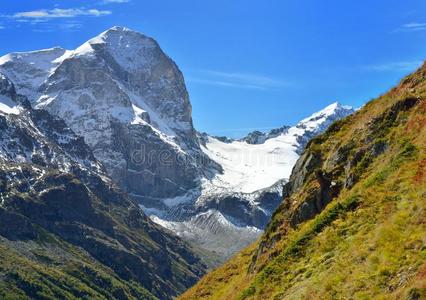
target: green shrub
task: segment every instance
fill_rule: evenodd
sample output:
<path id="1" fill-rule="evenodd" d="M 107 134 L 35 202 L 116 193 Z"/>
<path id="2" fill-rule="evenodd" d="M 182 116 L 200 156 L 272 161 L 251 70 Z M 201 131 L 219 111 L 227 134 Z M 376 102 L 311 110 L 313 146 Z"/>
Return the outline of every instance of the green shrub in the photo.
<path id="1" fill-rule="evenodd" d="M 237 299 L 242 300 L 247 299 L 249 297 L 254 295 L 256 291 L 256 288 L 254 286 L 250 286 L 250 287 L 243 291 L 243 292 L 239 298 Z"/>

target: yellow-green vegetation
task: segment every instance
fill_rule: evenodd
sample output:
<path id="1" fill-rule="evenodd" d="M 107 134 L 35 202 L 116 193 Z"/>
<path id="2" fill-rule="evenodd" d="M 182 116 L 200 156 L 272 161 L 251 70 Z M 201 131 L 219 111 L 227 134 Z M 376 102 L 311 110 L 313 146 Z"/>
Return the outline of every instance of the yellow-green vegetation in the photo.
<path id="1" fill-rule="evenodd" d="M 388 93 L 368 103 L 355 114 L 331 126 L 327 132 L 311 141 L 293 172 L 291 183 L 295 188 L 288 194 L 274 215 L 264 234 L 260 240 L 231 259 L 228 263 L 207 275 L 194 287 L 185 293 L 180 299 L 343 299 L 405 299 L 409 300 L 426 299 L 426 64 Z M 313 215 L 301 214 L 306 206 L 317 212 Z M 330 188 L 324 185 L 322 177 L 330 180 Z M 298 173 L 303 167 L 307 172 Z"/>

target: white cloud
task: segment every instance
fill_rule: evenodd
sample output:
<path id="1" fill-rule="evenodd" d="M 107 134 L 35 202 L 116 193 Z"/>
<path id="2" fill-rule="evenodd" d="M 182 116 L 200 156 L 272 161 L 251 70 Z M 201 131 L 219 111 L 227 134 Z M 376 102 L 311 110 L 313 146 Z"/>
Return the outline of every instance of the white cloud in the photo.
<path id="1" fill-rule="evenodd" d="M 406 72 L 410 71 L 410 72 L 416 69 L 421 66 L 423 62 L 421 61 L 404 61 L 400 62 L 394 62 L 364 66 L 361 68 L 368 71 L 385 72 L 393 71 L 402 72 Z"/>
<path id="2" fill-rule="evenodd" d="M 205 79 L 188 77 L 185 81 L 191 82 L 204 84 L 211 85 L 229 87 L 239 88 L 248 89 L 259 89 L 264 90 L 265 88 L 261 86 L 258 86 L 249 84 L 245 84 L 235 83 L 223 81 L 209 79 Z"/>
<path id="3" fill-rule="evenodd" d="M 399 32 L 406 32 L 421 31 L 426 30 L 426 23 L 411 22 L 409 23 L 404 24 L 401 26 L 395 31 Z"/>
<path id="4" fill-rule="evenodd" d="M 404 24 L 403 27 L 407 28 L 411 28 L 426 27 L 426 23 L 406 23 L 408 24 Z"/>
<path id="5" fill-rule="evenodd" d="M 36 27 L 32 29 L 35 32 L 54 32 L 59 30 L 61 31 L 72 32 L 77 31 L 83 27 L 83 24 L 77 21 L 73 20 L 69 21 L 65 21 L 51 23 L 49 22 L 41 23 Z"/>
<path id="6" fill-rule="evenodd" d="M 73 31 L 77 30 L 78 29 L 82 28 L 82 24 L 77 22 L 73 23 L 67 23 L 59 24 L 59 27 L 64 30 Z"/>
<path id="7" fill-rule="evenodd" d="M 260 89 L 264 90 L 274 88 L 278 88 L 288 86 L 290 84 L 286 81 L 262 75 L 250 73 L 232 72 L 228 72 L 209 70 L 204 70 L 199 72 L 198 76 L 188 78 L 187 80 L 190 82 L 213 85 L 229 87 L 249 89 Z"/>
<path id="8" fill-rule="evenodd" d="M 21 12 L 16 13 L 11 17 L 18 19 L 41 19 L 64 18 L 72 18 L 80 16 L 92 16 L 97 17 L 102 16 L 109 15 L 113 12 L 107 10 L 87 9 L 72 8 L 68 9 L 62 9 L 57 8 L 49 10 L 44 9 L 31 11 Z"/>
<path id="9" fill-rule="evenodd" d="M 5 27 L 1 25 L 0 26 L 0 30 L 5 29 Z"/>

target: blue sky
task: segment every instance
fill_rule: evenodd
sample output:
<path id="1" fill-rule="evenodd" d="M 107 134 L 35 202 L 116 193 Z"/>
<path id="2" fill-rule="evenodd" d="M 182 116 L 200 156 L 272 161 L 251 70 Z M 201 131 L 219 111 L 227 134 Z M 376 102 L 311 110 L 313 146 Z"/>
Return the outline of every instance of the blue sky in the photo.
<path id="1" fill-rule="evenodd" d="M 241 136 L 253 129 L 267 129 L 293 123 L 334 101 L 355 106 L 359 106 L 395 85 L 404 75 L 414 70 L 426 57 L 426 0 L 364 0 L 360 1 L 316 0 L 207 0 L 203 1 L 195 0 L 97 0 L 91 1 L 67 0 L 49 1 L 3 0 L 0 10 L 0 55 L 15 51 L 25 51 L 58 46 L 73 49 L 90 38 L 115 25 L 126 26 L 155 38 L 166 52 L 176 61 L 184 74 L 193 107 L 193 117 L 196 128 L 216 135 Z"/>

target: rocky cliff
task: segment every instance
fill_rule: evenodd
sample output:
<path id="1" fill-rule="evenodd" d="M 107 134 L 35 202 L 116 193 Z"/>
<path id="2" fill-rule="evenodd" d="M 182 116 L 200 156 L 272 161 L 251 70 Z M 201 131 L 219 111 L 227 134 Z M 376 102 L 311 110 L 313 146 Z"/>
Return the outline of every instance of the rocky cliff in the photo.
<path id="1" fill-rule="evenodd" d="M 118 184 L 140 202 L 148 206 L 161 207 L 161 202 L 155 200 L 179 195 L 196 186 L 203 171 L 203 165 L 196 163 L 204 161 L 192 123 L 191 108 L 182 74 L 176 65 L 160 48 L 156 41 L 146 36 L 122 27 L 114 27 L 80 46 L 76 50 L 70 51 L 59 48 L 23 53 L 13 53 L 0 58 L 0 70 L 14 82 L 18 92 L 26 96 L 35 107 L 42 108 L 63 119 L 69 127 L 82 137 Z"/>

